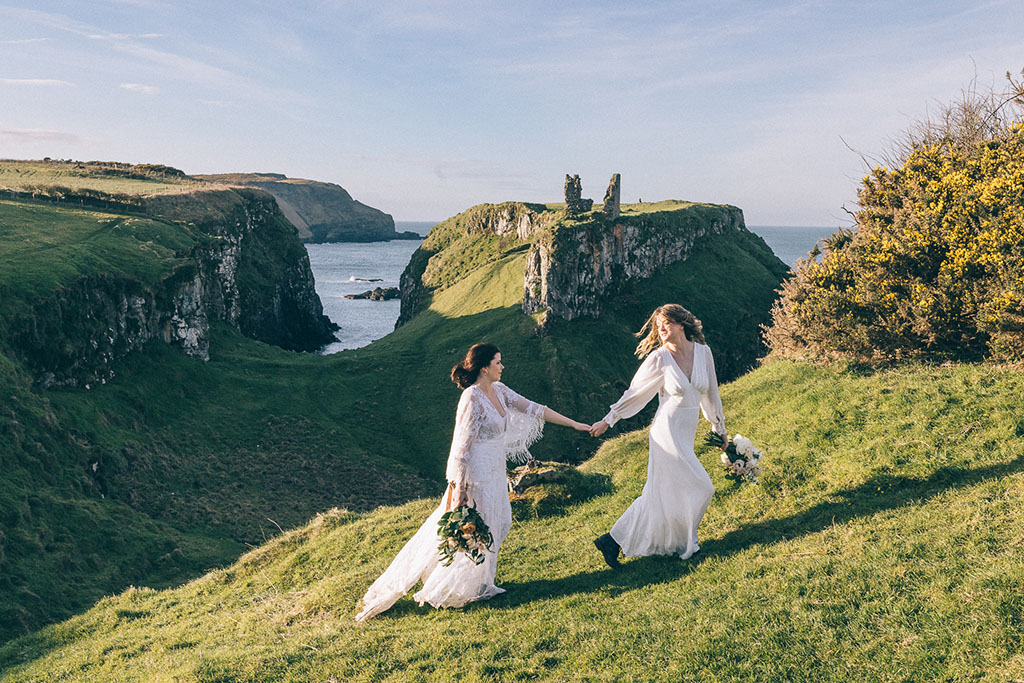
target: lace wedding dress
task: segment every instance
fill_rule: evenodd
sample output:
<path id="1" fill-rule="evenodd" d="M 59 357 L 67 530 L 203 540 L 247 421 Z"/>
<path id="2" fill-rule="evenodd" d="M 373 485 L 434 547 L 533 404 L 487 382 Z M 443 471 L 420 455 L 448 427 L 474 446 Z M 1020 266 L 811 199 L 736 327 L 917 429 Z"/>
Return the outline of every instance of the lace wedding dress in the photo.
<path id="1" fill-rule="evenodd" d="M 543 430 L 545 406 L 529 401 L 498 381 L 493 386 L 502 407 L 502 412 L 490 401 L 479 386 L 473 385 L 463 391 L 457 409 L 455 428 L 445 476 L 451 482 L 466 482 L 470 499 L 488 526 L 493 537 L 493 545 L 482 564 L 476 565 L 464 553 L 458 553 L 450 566 L 440 565 L 437 548 L 441 540 L 437 537 L 438 522 L 446 510 L 446 497 L 401 550 L 384 573 L 371 585 L 363 599 L 363 608 L 355 620 L 362 622 L 388 609 L 422 579 L 424 585 L 413 597 L 419 604 L 428 603 L 435 607 L 460 607 L 472 601 L 488 599 L 505 591 L 494 585 L 498 549 L 509 532 L 512 522 L 506 473 L 506 460 L 525 461 L 529 459 L 528 446 L 540 437 Z"/>
<path id="2" fill-rule="evenodd" d="M 635 375 L 630 386 L 604 419 L 611 426 L 620 419 L 632 417 L 645 407 L 655 395 L 659 395 L 659 406 L 650 428 L 648 474 L 642 493 L 612 527 L 610 534 L 626 556 L 631 557 L 659 554 L 677 554 L 685 560 L 699 549 L 697 529 L 714 491 L 712 481 L 695 455 L 694 442 L 701 409 L 717 434 L 726 434 L 724 419 L 711 350 L 706 345 L 695 343 L 692 376 L 687 378 L 668 349 L 663 346 L 646 358 Z"/>

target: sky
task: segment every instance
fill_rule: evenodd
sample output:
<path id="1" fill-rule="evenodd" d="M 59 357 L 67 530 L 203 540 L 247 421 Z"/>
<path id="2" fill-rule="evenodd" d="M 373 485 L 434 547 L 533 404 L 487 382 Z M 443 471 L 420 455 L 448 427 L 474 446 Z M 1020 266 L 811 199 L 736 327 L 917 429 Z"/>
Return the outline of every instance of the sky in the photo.
<path id="1" fill-rule="evenodd" d="M 621 173 L 623 202 L 675 199 L 731 204 L 743 208 L 747 225 L 848 226 L 859 182 L 890 141 L 972 83 L 1002 90 L 1007 70 L 1018 75 L 1024 66 L 1024 0 L 778 1 L 699 0 L 626 2 L 423 0 L 419 2 L 118 0 L 0 3 L 0 158 L 104 160 L 168 164 L 189 173 L 272 172 L 340 184 L 359 200 L 404 220 L 438 221 L 484 201 L 561 202 L 565 174 L 580 174 L 584 195 L 600 203 L 612 173 Z"/>

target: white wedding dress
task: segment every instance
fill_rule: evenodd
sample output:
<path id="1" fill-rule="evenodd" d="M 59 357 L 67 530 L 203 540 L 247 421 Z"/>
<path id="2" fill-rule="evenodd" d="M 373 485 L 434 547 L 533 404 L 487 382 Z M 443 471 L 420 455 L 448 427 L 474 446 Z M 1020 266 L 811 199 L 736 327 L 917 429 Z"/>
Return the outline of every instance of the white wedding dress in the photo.
<path id="1" fill-rule="evenodd" d="M 473 385 L 463 391 L 458 405 L 455 428 L 446 473 L 448 482 L 466 482 L 469 496 L 493 536 L 493 544 L 482 564 L 476 565 L 463 553 L 458 553 L 450 566 L 440 564 L 437 550 L 440 540 L 437 534 L 439 520 L 446 510 L 447 495 L 395 558 L 384 573 L 371 585 L 363 599 L 363 608 L 355 620 L 362 622 L 386 610 L 422 580 L 424 585 L 413 597 L 419 604 L 428 603 L 435 607 L 460 607 L 472 601 L 488 599 L 505 591 L 494 585 L 498 549 L 509 532 L 512 522 L 506 471 L 506 460 L 524 462 L 529 459 L 527 447 L 542 435 L 545 406 L 529 401 L 498 381 L 493 385 L 503 409 L 503 416 L 478 386 Z"/>
<path id="2" fill-rule="evenodd" d="M 711 350 L 706 345 L 695 343 L 691 378 L 686 377 L 667 348 L 661 347 L 646 358 L 635 375 L 629 388 L 611 408 L 604 420 L 611 426 L 620 419 L 632 417 L 645 407 L 655 395 L 659 395 L 659 406 L 650 428 L 648 474 L 642 493 L 612 527 L 610 534 L 627 557 L 677 553 L 684 560 L 699 550 L 697 529 L 714 491 L 712 481 L 695 455 L 694 442 L 701 409 L 717 434 L 726 434 L 724 419 Z"/>

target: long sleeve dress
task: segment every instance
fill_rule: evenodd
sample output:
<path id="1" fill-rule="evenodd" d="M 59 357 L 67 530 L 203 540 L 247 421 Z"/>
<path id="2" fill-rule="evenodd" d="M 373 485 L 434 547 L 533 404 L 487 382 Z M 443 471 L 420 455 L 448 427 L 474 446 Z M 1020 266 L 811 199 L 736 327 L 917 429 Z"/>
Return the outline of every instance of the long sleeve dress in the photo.
<path id="1" fill-rule="evenodd" d="M 701 409 L 717 434 L 725 434 L 725 425 L 711 350 L 705 344 L 695 343 L 692 376 L 687 378 L 667 348 L 661 347 L 646 358 L 635 375 L 630 386 L 604 419 L 611 426 L 620 419 L 632 417 L 645 407 L 656 394 L 659 398 L 659 406 L 650 428 L 648 475 L 642 493 L 612 527 L 610 534 L 628 557 L 675 553 L 685 560 L 699 549 L 697 529 L 714 491 L 712 481 L 694 453 L 694 441 Z"/>
<path id="2" fill-rule="evenodd" d="M 437 549 L 441 539 L 437 535 L 439 520 L 446 510 L 446 496 L 395 558 L 387 569 L 369 588 L 363 599 L 363 609 L 356 618 L 360 623 L 386 610 L 422 580 L 424 585 L 413 597 L 419 604 L 428 603 L 435 607 L 460 607 L 470 602 L 493 597 L 505 591 L 494 585 L 498 549 L 509 532 L 512 520 L 506 473 L 506 460 L 523 461 L 529 458 L 527 447 L 542 435 L 545 406 L 529 401 L 498 381 L 493 386 L 503 409 L 503 415 L 476 384 L 463 391 L 458 405 L 455 428 L 446 471 L 447 481 L 465 484 L 471 502 L 477 509 L 493 536 L 493 543 L 482 564 L 476 565 L 464 553 L 458 553 L 452 564 L 445 566 L 440 563 Z"/>

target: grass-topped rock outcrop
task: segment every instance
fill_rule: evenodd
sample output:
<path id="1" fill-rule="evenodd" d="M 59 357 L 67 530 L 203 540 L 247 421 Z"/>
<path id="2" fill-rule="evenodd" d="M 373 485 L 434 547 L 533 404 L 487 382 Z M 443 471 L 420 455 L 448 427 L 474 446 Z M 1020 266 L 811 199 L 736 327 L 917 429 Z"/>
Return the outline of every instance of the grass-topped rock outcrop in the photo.
<path id="1" fill-rule="evenodd" d="M 223 321 L 254 338 L 294 349 L 312 350 L 332 339 L 332 323 L 323 315 L 305 251 L 271 197 L 258 191 L 211 187 L 172 175 L 170 180 L 104 175 L 88 176 L 89 167 L 58 167 L 45 177 L 46 166 L 29 175 L 19 162 L 3 162 L 0 171 L 10 177 L 29 178 L 41 188 L 46 177 L 55 182 L 66 172 L 82 190 L 120 190 L 106 196 L 107 209 L 94 209 L 74 196 L 44 194 L 34 201 L 24 188 L 0 203 L 0 256 L 6 264 L 0 277 L 0 327 L 10 348 L 23 356 L 32 372 L 46 385 L 93 382 L 109 378 L 113 361 L 141 348 L 151 339 L 160 339 L 202 359 L 209 357 L 209 329 L 212 321 Z M 134 199 L 123 206 L 114 201 L 123 195 Z"/>
<path id="2" fill-rule="evenodd" d="M 680 302 L 708 322 L 709 338 L 714 339 L 720 375 L 728 379 L 749 368 L 763 352 L 760 328 L 770 320 L 765 307 L 770 307 L 777 287 L 790 270 L 774 255 L 761 238 L 746 230 L 741 211 L 736 207 L 676 201 L 622 205 L 620 217 L 610 220 L 601 208 L 568 214 L 562 204 L 547 205 L 515 203 L 476 206 L 436 226 L 413 256 L 401 279 L 402 307 L 399 327 L 430 306 L 431 296 L 452 286 L 478 267 L 514 255 L 522 255 L 523 265 L 520 309 L 536 321 L 538 334 L 546 334 L 557 322 L 579 321 L 584 327 L 600 319 L 609 325 L 623 313 L 638 328 L 646 313 L 661 303 Z M 732 271 L 717 269 L 701 257 L 706 254 L 719 254 L 724 261 L 734 261 Z M 700 292 L 681 286 L 684 279 L 696 285 L 703 279 Z M 723 319 L 729 322 L 716 331 L 717 323 Z"/>
<path id="3" fill-rule="evenodd" d="M 502 259 L 509 254 L 523 250 L 542 227 L 553 223 L 559 219 L 559 212 L 545 205 L 508 202 L 500 204 L 481 204 L 435 225 L 411 258 L 400 279 L 402 305 L 396 328 L 429 306 L 429 293 L 451 286 L 477 267 Z"/>
<path id="4" fill-rule="evenodd" d="M 399 239 L 421 239 L 419 234 L 406 232 L 396 233 L 394 219 L 388 214 L 355 200 L 345 189 L 336 184 L 298 178 L 289 178 L 281 174 L 269 173 L 228 173 L 194 176 L 197 178 L 223 184 L 256 187 L 271 194 L 284 214 L 297 228 L 303 242 L 363 242 Z"/>

